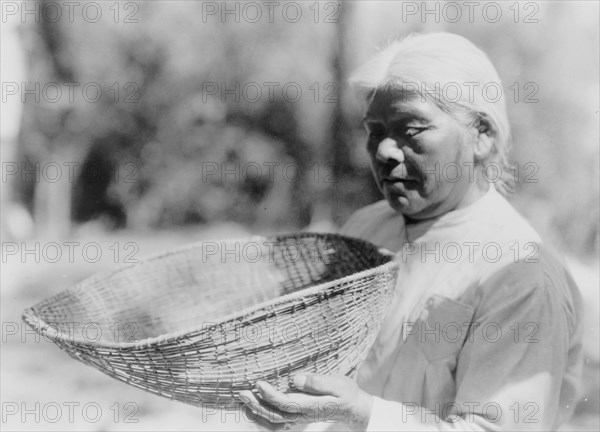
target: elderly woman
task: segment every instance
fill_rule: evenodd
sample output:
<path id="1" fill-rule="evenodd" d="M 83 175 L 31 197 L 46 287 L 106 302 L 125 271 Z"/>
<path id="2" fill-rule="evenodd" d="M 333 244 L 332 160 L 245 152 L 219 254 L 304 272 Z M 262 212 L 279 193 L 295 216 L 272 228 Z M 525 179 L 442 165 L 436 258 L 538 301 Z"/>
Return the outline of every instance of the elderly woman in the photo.
<path id="1" fill-rule="evenodd" d="M 256 393 L 242 392 L 240 397 L 252 411 L 271 423 L 329 421 L 334 429 L 403 430 L 554 430 L 570 416 L 574 407 L 578 377 L 582 363 L 580 314 L 581 302 L 576 286 L 563 264 L 543 243 L 535 231 L 501 195 L 507 188 L 506 158 L 509 127 L 498 74 L 484 53 L 461 36 L 441 33 L 410 36 L 389 46 L 357 71 L 351 80 L 360 97 L 367 102 L 364 124 L 368 134 L 367 147 L 376 181 L 385 199 L 356 212 L 342 229 L 344 234 L 363 238 L 396 253 L 400 264 L 396 296 L 377 339 L 358 372 L 356 381 L 344 376 L 310 375 L 295 376 L 295 392 L 282 394 L 267 383 L 258 382 Z"/>

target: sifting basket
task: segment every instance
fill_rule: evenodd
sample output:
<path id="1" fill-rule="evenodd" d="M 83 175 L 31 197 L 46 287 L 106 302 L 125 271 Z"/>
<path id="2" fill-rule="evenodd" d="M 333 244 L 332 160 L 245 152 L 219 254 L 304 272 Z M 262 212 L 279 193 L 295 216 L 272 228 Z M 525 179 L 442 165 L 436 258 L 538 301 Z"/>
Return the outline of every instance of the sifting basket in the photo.
<path id="1" fill-rule="evenodd" d="M 26 323 L 75 358 L 117 379 L 158 395 L 195 405 L 216 404 L 225 409 L 236 408 L 238 391 L 253 388 L 257 380 L 266 380 L 284 392 L 289 386 L 289 378 L 301 371 L 328 374 L 352 374 L 363 359 L 375 338 L 394 291 L 397 268 L 392 256 L 363 240 L 331 234 L 299 234 L 199 243 L 148 258 L 118 270 L 96 275 L 24 311 L 23 318 Z"/>

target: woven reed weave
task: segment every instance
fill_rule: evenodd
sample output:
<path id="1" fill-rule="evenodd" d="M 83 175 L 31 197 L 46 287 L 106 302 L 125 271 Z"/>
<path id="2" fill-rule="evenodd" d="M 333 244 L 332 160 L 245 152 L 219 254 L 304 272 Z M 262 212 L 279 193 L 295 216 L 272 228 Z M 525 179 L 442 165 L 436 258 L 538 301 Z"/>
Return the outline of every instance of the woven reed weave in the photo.
<path id="1" fill-rule="evenodd" d="M 373 342 L 394 291 L 397 268 L 392 255 L 379 252 L 375 246 L 362 240 L 331 234 L 301 234 L 199 243 L 149 258 L 119 270 L 94 276 L 24 311 L 23 320 L 75 358 L 115 378 L 158 395 L 195 405 L 216 404 L 225 409 L 236 408 L 238 391 L 253 388 L 257 380 L 266 380 L 281 390 L 287 390 L 290 376 L 302 371 L 329 374 L 352 374 Z"/>

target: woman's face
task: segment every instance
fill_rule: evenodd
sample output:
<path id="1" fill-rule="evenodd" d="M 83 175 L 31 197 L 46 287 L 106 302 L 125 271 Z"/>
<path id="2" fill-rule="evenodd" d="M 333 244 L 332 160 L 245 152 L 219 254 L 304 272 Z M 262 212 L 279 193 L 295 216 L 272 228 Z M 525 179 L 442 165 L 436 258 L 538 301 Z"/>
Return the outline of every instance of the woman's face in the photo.
<path id="1" fill-rule="evenodd" d="M 478 190 L 474 177 L 474 146 L 477 136 L 476 129 L 464 127 L 429 100 L 423 101 L 420 95 L 403 93 L 399 91 L 376 92 L 367 110 L 364 122 L 368 135 L 367 147 L 376 181 L 383 194 L 392 207 L 411 219 L 425 219 L 438 216 L 469 204 L 478 198 Z"/>

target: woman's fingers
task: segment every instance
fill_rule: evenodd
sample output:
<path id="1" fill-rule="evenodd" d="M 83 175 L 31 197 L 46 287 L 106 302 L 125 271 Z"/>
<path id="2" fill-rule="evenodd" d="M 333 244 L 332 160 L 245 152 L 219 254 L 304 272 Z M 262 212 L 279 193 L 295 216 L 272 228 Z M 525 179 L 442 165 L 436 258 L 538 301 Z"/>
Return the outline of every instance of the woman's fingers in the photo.
<path id="1" fill-rule="evenodd" d="M 342 414 L 341 400 L 336 395 L 349 397 L 353 395 L 356 384 L 349 378 L 342 376 L 333 376 L 314 374 L 301 374 L 295 378 L 294 385 L 301 392 L 289 393 L 284 393 L 278 390 L 267 382 L 261 381 L 256 384 L 257 395 L 247 390 L 239 393 L 240 400 L 256 415 L 272 423 L 299 422 L 340 421 Z"/>
<path id="2" fill-rule="evenodd" d="M 320 395 L 302 392 L 288 393 L 282 393 L 269 384 L 264 382 L 258 382 L 256 387 L 259 392 L 259 396 L 263 401 L 276 406 L 279 411 L 284 413 L 283 416 L 289 421 L 303 423 L 325 421 L 337 421 L 340 411 L 339 399 L 326 393 Z"/>
<path id="3" fill-rule="evenodd" d="M 262 399 L 273 405 L 283 411 L 289 411 L 288 406 L 290 401 L 288 395 L 279 391 L 269 384 L 263 381 L 257 382 L 255 387 L 258 391 Z"/>
<path id="4" fill-rule="evenodd" d="M 277 409 L 273 406 L 270 406 L 263 401 L 259 401 L 251 391 L 246 390 L 240 392 L 239 395 L 240 400 L 245 404 L 247 408 L 255 414 L 267 420 L 272 423 L 284 423 L 291 420 L 288 413 L 285 413 Z"/>
<path id="5" fill-rule="evenodd" d="M 309 393 L 319 395 L 330 395 L 336 397 L 344 397 L 352 394 L 355 390 L 356 385 L 354 381 L 347 377 L 342 376 L 315 374 L 301 374 L 294 377 L 294 386 L 299 390 Z"/>
<path id="6" fill-rule="evenodd" d="M 282 393 L 266 382 L 257 382 L 256 387 L 263 402 L 275 407 L 281 412 L 284 418 L 290 422 L 309 422 L 314 418 L 313 411 L 318 406 L 321 401 L 322 397 L 314 397 L 316 396 L 300 393 Z"/>

